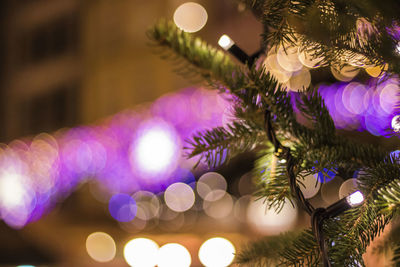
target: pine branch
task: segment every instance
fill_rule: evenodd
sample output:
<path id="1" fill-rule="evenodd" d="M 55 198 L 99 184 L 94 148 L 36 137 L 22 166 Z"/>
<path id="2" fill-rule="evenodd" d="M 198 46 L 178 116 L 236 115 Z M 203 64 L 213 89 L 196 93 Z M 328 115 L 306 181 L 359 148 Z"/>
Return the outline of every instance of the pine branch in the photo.
<path id="1" fill-rule="evenodd" d="M 212 83 L 221 82 L 225 85 L 229 86 L 233 91 L 243 88 L 245 82 L 245 78 L 243 70 L 232 62 L 230 58 L 223 52 L 211 46 L 199 38 L 195 38 L 190 34 L 183 31 L 176 27 L 174 23 L 170 21 L 161 20 L 152 28 L 147 33 L 149 37 L 153 42 L 153 45 L 158 46 L 165 49 L 166 48 L 171 51 L 190 65 L 189 71 Z M 184 65 L 182 68 L 183 73 L 186 73 L 185 69 L 188 65 Z"/>
<path id="2" fill-rule="evenodd" d="M 386 234 L 385 239 L 380 241 L 380 242 L 373 247 L 372 254 L 376 256 L 384 255 L 387 256 L 391 253 L 392 261 L 393 266 L 397 266 L 400 262 L 400 226 L 397 222 L 391 230 L 390 233 Z"/>
<path id="3" fill-rule="evenodd" d="M 246 5 L 246 7 L 252 11 L 256 18 L 261 19 L 262 15 L 262 10 L 266 0 L 236 0 Z"/>
<path id="4" fill-rule="evenodd" d="M 301 94 L 301 101 L 297 101 L 297 106 L 302 114 L 310 121 L 313 123 L 312 127 L 321 138 L 321 143 L 325 144 L 330 143 L 335 139 L 335 134 L 336 130 L 332 119 L 326 106 L 325 105 L 324 101 L 318 92 L 316 88 L 311 87 L 303 94 Z"/>
<path id="5" fill-rule="evenodd" d="M 367 144 L 358 144 L 335 134 L 334 124 L 320 95 L 312 88 L 306 89 L 298 105 L 303 115 L 311 121 L 311 128 L 301 124 L 296 120 L 290 96 L 282 86 L 263 68 L 239 68 L 222 52 L 178 29 L 172 23 L 160 22 L 150 32 L 151 38 L 159 45 L 167 48 L 191 65 L 192 70 L 219 89 L 227 87 L 237 100 L 235 113 L 239 120 L 226 128 L 219 127 L 196 135 L 190 143 L 192 151 L 189 156 L 201 155 L 212 166 L 221 164 L 236 154 L 260 145 L 265 145 L 266 138 L 263 128 L 262 115 L 267 108 L 272 114 L 272 126 L 282 140 L 287 142 L 295 158 L 295 172 L 317 170 L 327 168 L 364 169 L 367 174 L 359 178 L 361 190 L 364 194 L 365 200 L 361 207 L 349 211 L 327 222 L 324 229 L 330 249 L 330 256 L 333 263 L 338 266 L 354 266 L 363 265 L 362 255 L 371 241 L 381 232 L 398 210 L 400 185 L 397 179 L 400 175 L 400 168 L 396 161 L 387 155 L 387 151 Z M 371 0 L 364 4 L 358 4 L 354 1 L 315 1 L 267 0 L 263 6 L 263 22 L 266 27 L 273 30 L 265 37 L 273 46 L 285 43 L 308 45 L 310 49 L 316 49 L 315 56 L 323 56 L 325 64 L 342 66 L 344 60 L 357 60 L 360 56 L 367 59 L 363 62 L 377 64 L 390 63 L 393 70 L 400 69 L 399 56 L 387 54 L 393 52 L 394 39 L 386 32 L 387 20 L 378 13 L 369 10 L 372 4 Z M 276 259 L 280 265 L 316 265 L 318 260 L 317 246 L 310 232 L 305 231 L 298 237 L 283 236 L 251 245 L 238 258 L 239 262 L 251 264 L 272 264 L 270 257 Z M 258 195 L 267 199 L 270 206 L 280 209 L 285 199 L 291 197 L 288 181 L 284 173 L 285 165 L 272 156 L 272 150 L 267 148 L 262 151 L 255 170 L 259 177 L 260 188 Z M 365 17 L 366 25 L 372 27 L 372 33 L 365 37 L 353 26 L 359 19 Z M 244 1 L 258 9 L 262 1 Z M 265 249 L 275 244 L 276 251 L 268 253 Z M 399 15 L 390 13 L 393 18 Z M 390 182 L 391 188 L 387 187 Z"/>
<path id="6" fill-rule="evenodd" d="M 276 236 L 267 237 L 258 241 L 253 242 L 244 247 L 240 253 L 236 257 L 236 262 L 241 265 L 248 266 L 318 266 L 318 249 L 313 235 L 311 230 L 306 230 L 298 234 L 288 233 Z"/>
<path id="7" fill-rule="evenodd" d="M 378 5 L 372 1 L 314 1 L 308 0 L 298 1 L 284 0 L 269 0 L 264 6 L 263 25 L 271 30 L 264 37 L 265 42 L 274 46 L 293 44 L 302 46 L 302 50 L 313 51 L 315 58 L 323 56 L 323 65 L 342 66 L 350 61 L 359 64 L 371 64 L 381 66 L 388 62 L 390 71 L 399 74 L 400 66 L 399 62 L 400 56 L 394 53 L 398 40 L 390 32 L 394 21 L 399 21 L 400 16 L 392 10 L 388 10 L 388 6 L 400 8 L 399 1 L 392 0 L 384 5 Z"/>
<path id="8" fill-rule="evenodd" d="M 249 150 L 262 143 L 265 138 L 265 133 L 262 131 L 256 131 L 252 128 L 243 124 L 236 122 L 231 123 L 225 127 L 219 127 L 203 132 L 199 132 L 188 141 L 189 147 L 185 147 L 191 152 L 188 155 L 189 158 L 197 156 L 201 156 L 199 160 L 205 160 L 209 166 L 217 167 L 228 161 L 238 154 Z"/>
<path id="9" fill-rule="evenodd" d="M 379 190 L 377 198 L 375 202 L 380 208 L 386 211 L 390 211 L 394 212 L 398 214 L 400 213 L 400 179 L 396 179 L 384 187 Z"/>
<path id="10" fill-rule="evenodd" d="M 392 261 L 393 265 L 398 267 L 400 264 L 400 242 L 398 242 L 398 243 L 394 245 Z"/>
<path id="11" fill-rule="evenodd" d="M 259 152 L 260 158 L 256 160 L 254 171 L 253 169 L 253 174 L 256 179 L 258 191 L 254 194 L 260 198 L 265 198 L 265 202 L 268 206 L 268 209 L 272 207 L 279 212 L 283 207 L 287 200 L 292 200 L 292 196 L 290 191 L 289 184 L 285 171 L 285 164 L 273 155 L 273 147 L 268 148 L 264 149 Z"/>

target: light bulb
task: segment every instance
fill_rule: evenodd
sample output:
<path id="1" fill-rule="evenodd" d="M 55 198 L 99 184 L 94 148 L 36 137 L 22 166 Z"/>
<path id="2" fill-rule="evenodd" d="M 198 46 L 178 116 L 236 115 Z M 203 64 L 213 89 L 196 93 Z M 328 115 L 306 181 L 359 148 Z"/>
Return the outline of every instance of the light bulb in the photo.
<path id="1" fill-rule="evenodd" d="M 347 197 L 346 198 L 347 201 L 350 206 L 353 207 L 357 206 L 363 202 L 364 201 L 364 197 L 362 193 L 360 191 L 356 191 Z"/>
<path id="2" fill-rule="evenodd" d="M 391 126 L 394 131 L 396 132 L 400 132 L 400 115 L 397 115 L 393 117 L 391 122 Z"/>
<path id="3" fill-rule="evenodd" d="M 347 197 L 342 199 L 328 207 L 325 211 L 325 216 L 326 218 L 330 218 L 335 217 L 349 209 L 353 207 L 355 207 L 361 204 L 364 200 L 363 194 L 359 191 L 356 191 Z"/>
<path id="4" fill-rule="evenodd" d="M 245 52 L 238 46 L 236 45 L 232 39 L 228 36 L 224 34 L 220 38 L 218 42 L 218 43 L 223 49 L 227 51 L 231 54 L 238 60 L 242 63 L 245 64 L 249 64 L 251 65 L 254 60 Z"/>
<path id="5" fill-rule="evenodd" d="M 225 34 L 221 36 L 218 42 L 219 46 L 221 46 L 224 50 L 228 50 L 234 45 L 234 41 L 227 35 L 225 35 Z"/>

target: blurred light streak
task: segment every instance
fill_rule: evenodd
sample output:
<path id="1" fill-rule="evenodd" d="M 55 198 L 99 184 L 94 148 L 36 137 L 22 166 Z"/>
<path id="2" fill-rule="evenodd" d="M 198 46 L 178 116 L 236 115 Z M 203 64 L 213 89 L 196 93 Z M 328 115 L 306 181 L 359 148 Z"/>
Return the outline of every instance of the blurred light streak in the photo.
<path id="1" fill-rule="evenodd" d="M 38 219 L 52 208 L 57 202 L 66 197 L 80 184 L 90 180 L 90 191 L 99 201 L 106 202 L 119 194 L 131 194 L 138 191 L 157 193 L 165 191 L 172 183 L 181 182 L 194 186 L 195 179 L 190 170 L 197 159 L 186 159 L 181 157 L 182 141 L 191 137 L 196 131 L 223 125 L 223 115 L 230 105 L 229 97 L 214 91 L 200 88 L 189 88 L 176 93 L 164 95 L 152 104 L 134 109 L 122 111 L 98 124 L 59 130 L 52 134 L 42 133 L 30 139 L 16 140 L 7 145 L 0 143 L 0 190 L 5 191 L 0 197 L 0 218 L 13 228 L 20 228 L 30 222 Z M 140 201 L 135 206 L 142 219 L 155 217 L 158 209 L 154 201 Z M 113 217 L 119 218 L 118 209 L 114 205 L 123 209 L 128 208 L 130 216 L 121 220 L 134 219 L 133 203 L 125 205 L 118 202 L 111 204 Z M 201 163 L 199 170 L 205 168 Z M 141 218 L 135 218 L 135 222 Z"/>

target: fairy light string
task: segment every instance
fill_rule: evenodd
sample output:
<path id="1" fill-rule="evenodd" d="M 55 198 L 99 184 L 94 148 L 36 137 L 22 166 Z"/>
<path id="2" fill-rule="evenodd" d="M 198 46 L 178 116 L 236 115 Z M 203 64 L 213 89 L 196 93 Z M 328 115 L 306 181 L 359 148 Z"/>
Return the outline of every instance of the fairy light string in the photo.
<path id="1" fill-rule="evenodd" d="M 289 147 L 283 146 L 277 137 L 272 125 L 272 118 L 271 113 L 267 108 L 264 115 L 264 126 L 268 139 L 274 145 L 274 155 L 286 163 L 286 175 L 288 179 L 291 193 L 306 212 L 310 215 L 311 219 L 312 230 L 316 240 L 320 253 L 320 257 L 324 267 L 331 267 L 325 241 L 323 230 L 323 221 L 331 216 L 330 211 L 324 208 L 314 208 L 304 196 L 300 188 L 297 183 L 296 176 L 296 158 L 292 155 Z M 229 47 L 221 46 L 233 55 L 244 64 L 251 68 L 261 54 L 264 53 L 262 48 L 251 56 L 249 56 L 234 43 L 227 35 L 230 43 Z M 329 207 L 337 207 L 341 205 L 340 201 Z M 342 211 L 342 209 L 336 209 L 338 210 Z M 232 49 L 233 46 L 236 49 Z"/>

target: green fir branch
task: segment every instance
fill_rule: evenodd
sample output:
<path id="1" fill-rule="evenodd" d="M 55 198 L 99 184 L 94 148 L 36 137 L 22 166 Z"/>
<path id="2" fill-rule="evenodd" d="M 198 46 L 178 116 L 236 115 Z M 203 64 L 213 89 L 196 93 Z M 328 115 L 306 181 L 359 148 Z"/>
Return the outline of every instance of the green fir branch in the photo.
<path id="1" fill-rule="evenodd" d="M 205 160 L 209 166 L 216 167 L 221 165 L 240 153 L 250 150 L 264 142 L 265 136 L 265 131 L 255 131 L 251 128 L 241 123 L 234 122 L 224 127 L 219 127 L 203 132 L 199 132 L 188 141 L 189 147 L 184 148 L 190 151 L 188 155 L 189 158 L 200 156 L 200 160 Z"/>
<path id="2" fill-rule="evenodd" d="M 396 213 L 399 214 L 400 210 L 400 179 L 396 179 L 390 183 L 386 186 L 378 190 L 378 195 L 376 201 L 375 199 L 375 204 L 379 206 L 382 209 L 388 212 L 391 211 Z"/>
<path id="3" fill-rule="evenodd" d="M 393 21 L 400 21 L 400 15 L 387 8 L 389 6 L 400 8 L 399 1 L 392 0 L 384 5 L 378 5 L 369 1 L 314 1 L 308 0 L 298 1 L 284 0 L 269 0 L 264 6 L 263 25 L 270 30 L 264 35 L 264 41 L 268 44 L 274 46 L 285 45 L 300 45 L 302 50 L 313 52 L 315 58 L 323 57 L 322 65 L 341 66 L 350 61 L 358 62 L 362 56 L 366 65 L 372 64 L 382 66 L 387 62 L 391 72 L 399 73 L 400 62 L 399 64 L 400 55 L 394 54 L 398 40 L 394 40 L 388 31 L 393 25 Z"/>
<path id="4" fill-rule="evenodd" d="M 246 266 L 306 266 L 318 266 L 319 258 L 318 249 L 313 235 L 311 230 L 306 230 L 298 234 L 292 233 L 287 233 L 275 236 L 266 237 L 260 240 L 251 243 L 244 247 L 240 253 L 236 257 L 236 262 L 241 265 Z"/>
<path id="5" fill-rule="evenodd" d="M 273 147 L 269 147 L 264 149 L 259 152 L 260 157 L 256 160 L 255 165 L 253 172 L 253 176 L 256 178 L 257 190 L 255 194 L 257 197 L 265 199 L 265 203 L 269 208 L 273 207 L 275 210 L 280 211 L 288 200 L 292 201 L 292 196 L 290 191 L 289 184 L 285 171 L 286 171 L 285 164 L 273 155 Z"/>
<path id="6" fill-rule="evenodd" d="M 238 90 L 243 87 L 245 77 L 244 76 L 242 68 L 233 63 L 233 61 L 223 52 L 215 48 L 198 38 L 194 38 L 191 34 L 185 32 L 178 28 L 172 21 L 161 20 L 154 26 L 148 30 L 147 34 L 152 41 L 154 46 L 157 46 L 171 51 L 179 57 L 191 65 L 190 71 L 208 81 L 213 83 L 218 81 L 228 86 L 233 90 Z M 185 72 L 186 64 L 181 69 Z"/>

